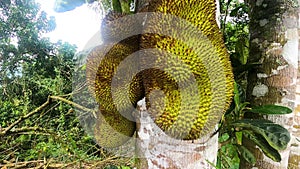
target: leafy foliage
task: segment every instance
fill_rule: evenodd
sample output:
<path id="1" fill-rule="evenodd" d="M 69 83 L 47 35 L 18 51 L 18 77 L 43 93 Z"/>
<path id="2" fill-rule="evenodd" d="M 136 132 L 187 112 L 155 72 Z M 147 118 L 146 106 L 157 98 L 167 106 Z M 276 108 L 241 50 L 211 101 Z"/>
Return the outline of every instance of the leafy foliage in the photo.
<path id="1" fill-rule="evenodd" d="M 248 107 L 249 103 L 240 101 L 245 99 L 240 97 L 244 95 L 240 93 L 241 87 L 236 84 L 235 87 L 235 92 L 234 101 L 232 106 L 230 110 L 225 114 L 223 119 L 220 125 L 220 137 L 219 141 L 222 146 L 221 147 L 218 154 L 218 159 L 217 168 L 226 168 L 230 166 L 234 168 L 239 168 L 239 161 L 241 158 L 245 159 L 248 163 L 255 164 L 256 160 L 254 156 L 250 150 L 243 146 L 243 139 L 247 139 L 251 140 L 254 144 L 258 146 L 266 156 L 277 162 L 281 160 L 280 153 L 277 151 L 285 149 L 290 140 L 290 135 L 287 129 L 286 129 L 280 125 L 276 124 L 271 121 L 262 119 L 249 119 L 244 117 L 245 113 L 250 112 L 254 112 L 260 115 L 271 114 L 287 114 L 292 112 L 290 109 L 282 106 L 272 105 L 259 106 L 254 108 Z"/>
<path id="2" fill-rule="evenodd" d="M 272 115 L 276 114 L 277 115 L 286 114 L 293 113 L 291 112 L 293 111 L 288 108 L 283 106 L 271 105 L 261 105 L 263 106 L 253 107 L 253 108 L 249 110 L 249 112 L 262 114 L 263 115 L 267 115 L 274 114 Z"/>
<path id="3" fill-rule="evenodd" d="M 116 164 L 121 163 L 128 164 L 128 159 L 122 160 L 105 153 L 94 141 L 92 137 L 88 136 L 84 131 L 80 124 L 73 107 L 70 103 L 73 95 L 72 76 L 75 70 L 75 60 L 76 46 L 60 41 L 53 43 L 42 37 L 42 35 L 55 29 L 55 19 L 39 9 L 39 5 L 33 0 L 17 0 L 9 1 L 5 0 L 0 2 L 0 102 L 0 168 L 9 166 L 28 168 L 39 166 L 41 164 L 51 167 L 52 165 L 61 168 L 66 167 L 73 168 L 85 165 L 91 166 L 95 165 L 100 166 L 105 166 L 112 162 Z M 104 157 L 111 158 L 110 161 L 102 161 Z M 49 97 L 51 96 L 59 96 L 60 100 Z"/>
<path id="4" fill-rule="evenodd" d="M 244 120 L 239 120 L 231 124 L 235 127 L 241 127 L 241 128 L 250 130 L 257 134 L 261 135 L 273 148 L 277 150 L 281 150 L 285 149 L 287 145 L 290 140 L 290 135 L 288 131 L 284 128 L 281 126 L 277 124 L 275 124 L 271 121 L 262 119 L 242 119 Z"/>
<path id="5" fill-rule="evenodd" d="M 247 70 L 256 65 L 253 63 L 248 63 L 249 45 L 249 21 L 248 14 L 249 8 L 247 4 L 238 0 L 220 0 L 221 28 L 223 33 L 226 46 L 230 54 L 230 58 L 232 63 L 236 81 L 240 82 L 240 79 L 246 75 Z"/>

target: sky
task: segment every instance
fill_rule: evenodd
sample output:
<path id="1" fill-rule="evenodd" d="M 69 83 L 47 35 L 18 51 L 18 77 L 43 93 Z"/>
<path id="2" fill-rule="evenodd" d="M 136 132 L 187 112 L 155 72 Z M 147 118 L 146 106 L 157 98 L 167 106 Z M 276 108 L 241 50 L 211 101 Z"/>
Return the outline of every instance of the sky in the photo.
<path id="1" fill-rule="evenodd" d="M 90 8 L 86 5 L 83 5 L 71 11 L 66 12 L 62 13 L 56 13 L 54 10 L 54 6 L 55 0 L 37 0 L 35 1 L 41 4 L 41 9 L 46 12 L 50 16 L 54 16 L 56 20 L 56 26 L 55 30 L 51 32 L 44 35 L 45 37 L 49 37 L 52 42 L 56 42 L 56 41 L 60 40 L 74 44 L 78 47 L 78 52 L 86 48 L 92 47 L 91 41 L 93 41 L 93 44 L 100 43 L 99 31 L 100 27 L 101 20 L 100 14 L 97 14 L 94 10 Z"/>
<path id="2" fill-rule="evenodd" d="M 89 48 L 101 43 L 99 29 L 100 31 L 101 16 L 94 11 L 93 9 L 89 8 L 86 4 L 76 8 L 74 10 L 62 13 L 55 13 L 54 8 L 55 0 L 37 0 L 35 1 L 41 4 L 41 9 L 45 11 L 49 16 L 55 16 L 56 22 L 56 28 L 54 31 L 47 34 L 45 36 L 50 38 L 52 42 L 57 42 L 55 41 L 60 40 L 74 44 L 78 47 L 78 51 Z M 243 2 L 243 0 L 238 1 Z"/>

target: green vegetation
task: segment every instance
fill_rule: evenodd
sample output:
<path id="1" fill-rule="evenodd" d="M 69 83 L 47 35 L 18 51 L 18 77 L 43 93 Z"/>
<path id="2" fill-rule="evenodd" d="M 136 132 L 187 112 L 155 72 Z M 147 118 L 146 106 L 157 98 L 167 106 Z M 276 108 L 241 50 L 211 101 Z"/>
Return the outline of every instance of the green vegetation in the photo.
<path id="1" fill-rule="evenodd" d="M 235 92 L 234 101 L 231 107 L 224 116 L 220 124 L 219 136 L 219 142 L 221 146 L 218 153 L 218 157 L 217 168 L 227 168 L 238 169 L 241 157 L 251 164 L 256 162 L 255 158 L 251 151 L 246 148 L 242 143 L 242 139 L 248 139 L 260 148 L 263 153 L 268 157 L 273 160 L 277 162 L 281 161 L 280 155 L 278 151 L 286 148 L 290 140 L 290 135 L 287 129 L 268 120 L 253 118 L 245 118 L 245 113 L 254 114 L 261 117 L 264 115 L 277 115 L 293 113 L 290 109 L 285 107 L 273 105 L 267 105 L 255 107 L 249 107 L 249 103 L 245 102 L 243 96 L 243 90 L 240 86 L 236 84 L 235 87 Z"/>

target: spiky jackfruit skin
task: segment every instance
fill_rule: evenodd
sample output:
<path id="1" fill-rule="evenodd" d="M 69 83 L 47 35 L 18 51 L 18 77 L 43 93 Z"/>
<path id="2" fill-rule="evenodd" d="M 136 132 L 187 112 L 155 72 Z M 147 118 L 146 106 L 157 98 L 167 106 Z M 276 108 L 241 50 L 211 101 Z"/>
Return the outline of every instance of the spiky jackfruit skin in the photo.
<path id="1" fill-rule="evenodd" d="M 233 76 L 228 54 L 225 46 L 215 18 L 215 11 L 216 9 L 214 0 L 186 0 L 182 1 L 176 0 L 154 0 L 149 3 L 148 12 L 159 12 L 174 15 L 191 23 L 201 31 L 209 39 L 209 43 L 203 39 L 198 41 L 190 42 L 192 44 L 200 44 L 202 52 L 198 53 L 193 50 L 183 42 L 173 38 L 161 35 L 153 34 L 143 34 L 141 42 L 141 47 L 145 49 L 148 48 L 154 48 L 174 54 L 186 65 L 188 65 L 187 69 L 191 70 L 195 78 L 200 99 L 196 101 L 189 95 L 189 91 L 193 92 L 188 85 L 180 89 L 177 84 L 184 81 L 187 75 L 185 71 L 181 67 L 182 63 L 171 63 L 173 59 L 169 59 L 165 63 L 173 65 L 173 72 L 179 72 L 171 75 L 162 68 L 162 71 L 151 70 L 144 73 L 144 86 L 148 103 L 149 110 L 156 123 L 165 133 L 174 138 L 188 140 L 197 139 L 211 131 L 219 120 L 224 111 L 229 107 L 233 93 Z M 149 24 L 144 27 L 145 31 L 156 30 L 158 24 L 168 24 L 158 18 L 150 18 Z M 201 61 L 204 59 L 210 59 L 214 53 L 207 53 L 210 43 L 214 46 L 219 59 L 206 65 Z M 165 53 L 154 52 L 148 55 L 155 58 L 150 58 L 158 65 L 162 64 L 161 58 L 168 57 Z M 217 77 L 212 79 L 208 76 L 207 67 L 214 73 L 221 72 L 226 75 L 224 84 L 224 79 Z M 162 93 L 155 94 L 154 90 L 162 90 L 165 97 L 161 97 Z M 184 30 L 172 30 L 186 33 L 187 38 L 190 32 Z M 145 58 L 140 64 L 147 64 L 149 58 Z M 219 88 L 212 88 L 212 84 L 220 84 Z M 187 106 L 183 107 L 181 102 L 186 102 Z M 226 98 L 222 100 L 223 94 L 226 94 Z M 219 91 L 224 91 L 227 93 L 217 92 Z M 194 37 L 188 40 L 193 41 Z M 187 100 L 180 100 L 184 98 Z"/>
<path id="2" fill-rule="evenodd" d="M 128 67 L 119 64 L 129 55 L 139 50 L 139 35 L 126 38 L 119 42 L 116 40 L 122 36 L 126 36 L 126 32 L 122 32 L 123 29 L 112 24 L 111 22 L 126 15 L 115 12 L 109 12 L 103 20 L 101 27 L 103 44 L 93 49 L 89 54 L 87 61 L 87 68 L 86 75 L 89 88 L 99 105 L 98 119 L 94 128 L 95 139 L 101 147 L 112 148 L 117 147 L 122 145 L 129 140 L 133 136 L 136 129 L 136 126 L 134 118 L 131 113 L 134 111 L 138 101 L 144 97 L 144 91 L 140 74 L 138 74 L 133 77 L 127 75 Z M 129 99 L 120 93 L 129 90 Z M 132 79 L 131 84 L 125 84 L 127 79 Z M 117 71 L 120 73 L 119 78 L 115 76 Z M 114 92 L 116 97 L 112 96 Z M 134 30 L 133 29 L 128 32 L 129 33 Z"/>
<path id="3" fill-rule="evenodd" d="M 124 17 L 125 16 L 128 16 L 128 14 L 125 14 L 113 11 L 109 11 L 103 19 L 101 26 L 101 33 L 103 42 L 107 43 L 108 42 L 115 42 L 121 40 L 126 37 L 133 34 L 138 31 L 140 31 L 137 29 L 142 29 L 142 25 L 138 26 L 140 25 L 135 24 L 135 20 L 128 17 Z M 123 16 L 123 20 L 119 20 L 116 19 L 122 18 Z M 140 37 L 135 36 L 136 40 Z M 139 46 L 139 44 L 137 44 L 135 45 Z M 123 43 L 126 43 L 124 40 Z M 115 22 L 116 20 L 117 20 L 117 22 Z"/>
<path id="4" fill-rule="evenodd" d="M 174 138 L 188 140 L 197 139 L 213 129 L 222 114 L 228 107 L 231 101 L 233 90 L 233 76 L 228 54 L 215 19 L 215 2 L 211 0 L 153 0 L 149 5 L 148 12 L 159 12 L 173 15 L 181 18 L 191 23 L 201 31 L 208 39 L 200 39 L 190 38 L 189 42 L 195 46 L 200 46 L 200 49 L 195 51 L 192 47 L 181 41 L 175 38 L 156 34 L 144 34 L 140 40 L 138 36 L 135 36 L 118 43 L 112 47 L 108 47 L 110 43 L 115 41 L 122 34 L 131 34 L 132 29 L 128 28 L 115 27 L 116 25 L 110 26 L 111 18 L 119 17 L 124 15 L 114 13 L 113 16 L 107 16 L 102 26 L 104 45 L 93 51 L 90 56 L 87 67 L 89 69 L 87 75 L 100 107 L 99 108 L 107 123 L 101 119 L 97 125 L 96 134 L 97 140 L 101 146 L 108 147 L 115 147 L 123 144 L 133 135 L 135 128 L 135 123 L 122 116 L 129 116 L 132 111 L 124 101 L 124 96 L 120 95 L 112 99 L 111 90 L 111 84 L 117 68 L 126 70 L 131 67 L 119 67 L 119 63 L 130 54 L 140 49 L 147 49 L 152 48 L 157 50 L 150 50 L 141 61 L 136 62 L 143 67 L 151 62 L 154 63 L 155 67 L 143 71 L 134 77 L 130 85 L 129 95 L 131 104 L 135 106 L 138 100 L 146 96 L 147 104 L 149 111 L 155 122 L 165 133 Z M 155 31 L 160 23 L 168 25 L 158 18 L 150 18 L 147 25 L 143 28 L 146 32 L 150 30 Z M 216 73 L 221 72 L 226 75 L 225 79 L 217 76 L 209 77 L 209 71 Z M 213 54 L 216 54 L 219 59 L 213 60 L 207 65 L 203 63 L 203 59 L 210 60 Z M 114 86 L 116 92 L 126 89 L 121 86 Z M 190 34 L 188 30 L 177 30 L 183 31 L 188 38 Z M 196 78 L 194 83 L 188 83 L 191 78 Z M 199 95 L 199 100 L 189 95 Z M 128 22 L 123 24 L 128 26 L 133 20 Z M 215 53 L 210 51 L 213 45 Z M 198 93 L 194 93 L 195 84 Z M 215 84 L 224 84 L 217 87 L 217 89 Z M 225 99 L 221 99 L 224 94 L 225 90 Z M 119 105 L 119 109 L 116 108 L 115 104 Z M 120 30 L 130 30 L 123 32 Z M 165 67 L 166 64 L 170 66 Z"/>
<path id="5" fill-rule="evenodd" d="M 131 114 L 135 109 L 137 102 L 143 98 L 144 90 L 140 76 L 136 75 L 135 77 L 127 77 L 126 72 L 128 71 L 128 67 L 120 66 L 120 62 L 130 54 L 134 52 L 138 49 L 138 46 L 130 43 L 127 40 L 127 44 L 123 43 L 118 43 L 112 46 L 110 43 L 99 46 L 93 49 L 93 51 L 89 54 L 87 62 L 87 71 L 86 75 L 88 80 L 90 90 L 92 91 L 99 106 L 98 120 L 94 129 L 97 142 L 103 147 L 111 148 L 123 145 L 126 141 L 132 137 L 136 129 L 134 118 Z M 125 79 L 132 78 L 132 82 L 128 85 L 124 85 L 125 82 L 120 79 L 116 79 L 114 84 L 113 79 L 117 70 L 126 74 L 120 74 Z M 127 102 L 128 99 L 118 95 L 123 91 L 129 89 L 129 99 L 130 103 Z M 117 97 L 113 97 L 113 91 Z"/>

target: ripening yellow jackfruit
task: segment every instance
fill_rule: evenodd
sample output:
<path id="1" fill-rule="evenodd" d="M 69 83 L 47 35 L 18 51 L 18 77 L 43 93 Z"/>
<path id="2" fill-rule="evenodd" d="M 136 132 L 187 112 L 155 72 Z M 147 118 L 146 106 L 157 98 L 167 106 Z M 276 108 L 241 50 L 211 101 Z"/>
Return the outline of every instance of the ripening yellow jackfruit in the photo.
<path id="1" fill-rule="evenodd" d="M 132 30 L 128 26 L 135 20 L 130 20 L 119 27 L 115 25 L 110 25 L 111 16 L 106 17 L 105 23 L 102 27 L 104 44 L 92 51 L 87 62 L 87 77 L 90 87 L 95 93 L 96 100 L 99 104 L 99 109 L 103 117 L 96 126 L 96 139 L 101 146 L 108 147 L 120 146 L 132 136 L 135 130 L 135 124 L 131 115 L 138 100 L 146 96 L 148 110 L 157 125 L 168 135 L 174 138 L 188 140 L 197 139 L 213 129 L 223 113 L 229 106 L 233 92 L 233 76 L 228 54 L 215 18 L 215 0 L 152 0 L 147 8 L 148 12 L 159 12 L 180 18 L 186 22 L 175 22 L 180 25 L 172 25 L 172 19 L 163 19 L 155 16 L 147 18 L 147 23 L 141 26 L 145 33 L 140 38 L 138 35 L 116 42 L 121 34 L 131 34 Z M 145 56 L 135 62 L 138 66 L 145 67 L 153 66 L 143 70 L 133 77 L 127 74 L 129 67 L 120 64 L 127 56 L 141 49 L 145 50 Z M 193 37 L 188 26 L 185 26 L 187 21 L 192 24 L 204 36 Z M 168 36 L 154 33 L 159 32 L 158 28 L 161 24 L 166 26 L 174 35 Z M 123 77 L 113 81 L 118 69 Z M 176 38 L 177 33 L 184 37 L 185 41 Z M 124 96 L 121 91 L 128 91 L 129 99 Z M 121 79 L 133 79 L 129 84 Z M 124 15 L 114 13 L 113 16 L 120 17 Z M 185 28 L 179 30 L 177 26 Z"/>

